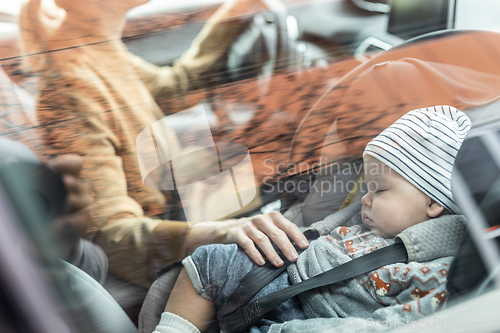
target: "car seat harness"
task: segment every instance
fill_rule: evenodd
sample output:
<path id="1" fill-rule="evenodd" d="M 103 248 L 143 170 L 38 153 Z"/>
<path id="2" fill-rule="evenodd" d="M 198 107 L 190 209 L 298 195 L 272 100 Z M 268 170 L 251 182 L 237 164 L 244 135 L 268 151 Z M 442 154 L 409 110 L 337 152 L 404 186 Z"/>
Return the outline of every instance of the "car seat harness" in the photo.
<path id="1" fill-rule="evenodd" d="M 244 277 L 227 302 L 216 314 L 223 333 L 237 333 L 246 331 L 273 309 L 285 301 L 303 292 L 316 288 L 340 282 L 391 264 L 408 262 L 408 255 L 404 243 L 399 242 L 362 256 L 301 282 L 257 299 L 251 302 L 250 301 L 260 290 L 283 272 L 291 262 L 286 260 L 283 266 L 276 268 L 269 263 L 255 268 Z"/>

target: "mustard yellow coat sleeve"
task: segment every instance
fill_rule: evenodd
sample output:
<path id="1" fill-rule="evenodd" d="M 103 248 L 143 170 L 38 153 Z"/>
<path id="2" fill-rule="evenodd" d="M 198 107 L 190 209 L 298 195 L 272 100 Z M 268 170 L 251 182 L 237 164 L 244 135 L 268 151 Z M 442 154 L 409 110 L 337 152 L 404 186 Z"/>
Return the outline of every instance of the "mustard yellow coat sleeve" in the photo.
<path id="1" fill-rule="evenodd" d="M 226 71 L 224 57 L 230 45 L 242 32 L 248 25 L 248 20 L 230 19 L 218 21 L 208 21 L 185 53 L 170 66 L 156 66 L 135 55 L 130 55 L 131 60 L 143 82 L 165 114 L 170 114 L 188 108 L 206 96 L 202 93 L 198 94 L 195 99 L 182 103 L 185 94 L 194 90 L 202 90 L 216 84 L 224 76 Z M 172 102 L 173 97 L 177 100 Z"/>

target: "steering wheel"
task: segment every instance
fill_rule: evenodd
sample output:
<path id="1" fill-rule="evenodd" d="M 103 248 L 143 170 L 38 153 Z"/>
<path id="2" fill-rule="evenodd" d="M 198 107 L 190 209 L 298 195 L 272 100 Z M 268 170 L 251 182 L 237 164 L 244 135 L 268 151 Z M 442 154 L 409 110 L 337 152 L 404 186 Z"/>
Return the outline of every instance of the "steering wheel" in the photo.
<path id="1" fill-rule="evenodd" d="M 280 0 L 262 0 L 270 10 L 255 15 L 250 25 L 235 41 L 229 49 L 227 67 L 230 80 L 235 81 L 255 77 L 267 77 L 271 75 L 276 68 L 284 65 L 294 49 L 289 38 L 287 23 L 290 24 L 287 8 Z"/>

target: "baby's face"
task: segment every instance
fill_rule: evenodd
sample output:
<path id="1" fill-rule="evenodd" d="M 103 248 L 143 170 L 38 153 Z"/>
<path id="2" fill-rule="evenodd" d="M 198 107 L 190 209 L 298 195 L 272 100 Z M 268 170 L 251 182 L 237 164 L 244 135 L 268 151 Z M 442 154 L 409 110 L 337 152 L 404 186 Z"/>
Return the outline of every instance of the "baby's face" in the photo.
<path id="1" fill-rule="evenodd" d="M 385 238 L 392 238 L 405 229 L 418 223 L 429 220 L 428 211 L 433 201 L 425 194 L 408 181 L 386 165 L 371 156 L 367 156 L 364 161 L 365 179 L 368 188 L 368 192 L 362 199 L 362 217 L 364 225 L 368 228 L 375 234 Z"/>

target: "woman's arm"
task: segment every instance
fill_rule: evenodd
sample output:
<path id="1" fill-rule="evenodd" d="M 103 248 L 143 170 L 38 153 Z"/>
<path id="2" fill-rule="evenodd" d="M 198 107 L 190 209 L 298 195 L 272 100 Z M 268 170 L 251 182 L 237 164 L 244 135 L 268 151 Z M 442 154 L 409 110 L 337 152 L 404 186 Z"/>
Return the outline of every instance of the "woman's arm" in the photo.
<path id="1" fill-rule="evenodd" d="M 131 55 L 131 59 L 139 75 L 165 114 L 169 114 L 186 109 L 206 96 L 202 93 L 182 103 L 173 103 L 171 99 L 183 98 L 186 93 L 195 90 L 203 89 L 212 86 L 219 81 L 221 73 L 224 69 L 221 60 L 228 50 L 233 41 L 247 28 L 252 14 L 266 10 L 267 6 L 259 0 L 228 0 L 223 3 L 207 22 L 186 52 L 170 66 L 158 66 L 151 64 L 139 57 Z"/>
<path id="2" fill-rule="evenodd" d="M 201 223 L 190 229 L 185 222 L 159 220 L 146 217 L 141 205 L 129 195 L 129 191 L 138 186 L 143 186 L 140 177 L 134 182 L 124 170 L 125 161 L 129 164 L 138 159 L 134 156 L 118 155 L 117 150 L 123 150 L 124 138 L 119 137 L 114 133 L 124 133 L 123 129 L 115 128 L 121 121 L 123 115 L 117 110 L 110 109 L 112 104 L 106 101 L 106 94 L 90 84 L 89 77 L 85 75 L 85 80 L 73 78 L 68 74 L 58 73 L 41 77 L 45 87 L 40 93 L 38 104 L 38 118 L 44 131 L 43 138 L 48 156 L 66 153 L 73 153 L 83 157 L 82 179 L 90 185 L 93 192 L 95 201 L 93 238 L 104 250 L 109 257 L 109 272 L 138 284 L 148 286 L 156 277 L 156 271 L 167 263 L 181 259 L 202 244 L 235 242 L 244 248 L 255 262 L 262 264 L 264 259 L 256 249 L 255 244 L 259 245 L 269 259 L 278 267 L 282 264 L 271 244 L 271 240 L 278 245 L 292 262 L 297 256 L 287 236 L 291 237 L 301 247 L 307 247 L 307 241 L 298 228 L 279 214 L 274 214 L 236 220 Z M 144 195 L 148 188 L 139 190 L 138 196 Z M 158 192 L 154 191 L 149 194 L 162 195 Z"/>

